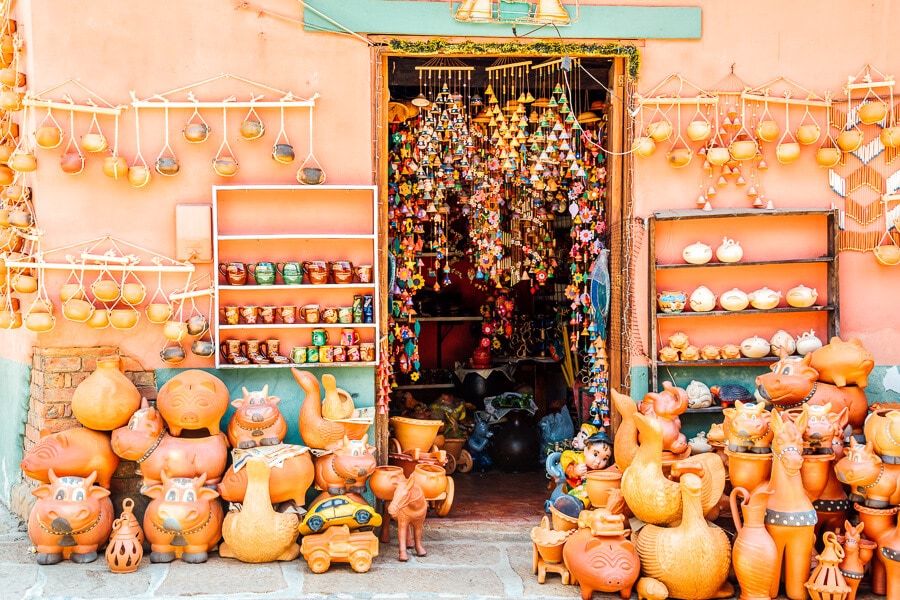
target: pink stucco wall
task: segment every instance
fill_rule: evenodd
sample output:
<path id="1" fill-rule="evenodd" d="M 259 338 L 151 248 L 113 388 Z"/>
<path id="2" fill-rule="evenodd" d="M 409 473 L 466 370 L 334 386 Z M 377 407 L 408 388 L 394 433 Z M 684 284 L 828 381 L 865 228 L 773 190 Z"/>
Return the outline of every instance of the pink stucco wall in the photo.
<path id="1" fill-rule="evenodd" d="M 711 0 L 692 3 L 703 7 L 701 40 L 677 41 L 647 40 L 642 51 L 641 74 L 635 89 L 645 94 L 674 73 L 701 88 L 712 87 L 732 71 L 752 88 L 783 77 L 823 97 L 829 91 L 837 98 L 843 97 L 842 86 L 868 64 L 887 75 L 896 75 L 900 66 L 897 58 L 900 45 L 890 26 L 900 18 L 900 6 L 890 1 L 849 3 L 838 0 L 790 2 L 763 0 L 749 5 Z M 840 252 L 841 308 L 841 338 L 858 337 L 875 356 L 880 366 L 900 363 L 900 346 L 896 343 L 899 321 L 893 308 L 900 286 L 897 270 L 877 264 L 871 253 Z M 675 170 L 666 164 L 664 147 L 649 159 L 636 159 L 633 195 L 635 215 L 646 216 L 656 209 L 694 209 L 700 182 L 700 162 Z M 778 207 L 828 207 L 833 204 L 842 209 L 842 199 L 829 188 L 826 169 L 817 166 L 812 155 L 816 146 L 805 147 L 798 162 L 782 166 L 774 159 L 774 144 L 763 152 L 770 166 L 764 177 L 767 196 Z M 640 267 L 636 294 L 641 330 L 646 337 L 646 275 Z M 749 206 L 749 200 L 732 186 L 713 201 L 715 207 Z M 740 233 L 745 244 L 753 244 L 754 230 Z M 637 264 L 647 265 L 646 242 Z M 689 122 L 694 109 L 683 108 L 682 119 Z M 684 5 L 662 0 L 653 5 Z M 794 127 L 801 112 L 791 113 Z M 783 111 L 776 114 L 783 124 Z M 619 4 L 643 4 L 625 1 Z"/>
<path id="2" fill-rule="evenodd" d="M 236 8 L 237 3 L 212 0 L 133 2 L 99 0 L 78 6 L 55 0 L 17 3 L 13 11 L 27 42 L 22 58 L 30 92 L 59 102 L 67 93 L 76 103 L 84 104 L 90 96 L 71 79 L 94 93 L 96 104 L 130 105 L 132 92 L 141 100 L 229 73 L 305 99 L 320 93 L 314 112 L 314 151 L 327 174 L 327 183 L 369 185 L 374 182 L 373 169 L 371 66 L 368 45 L 356 38 L 331 34 L 306 35 L 300 26 L 301 4 L 290 0 L 266 1 L 267 12 Z M 166 256 L 175 257 L 175 208 L 177 204 L 211 204 L 213 185 L 268 184 L 296 184 L 295 172 L 309 151 L 309 110 L 298 108 L 285 110 L 285 129 L 298 158 L 290 165 L 281 165 L 269 158 L 282 118 L 277 108 L 258 111 L 266 126 L 265 137 L 251 142 L 239 139 L 238 127 L 248 109 L 227 110 L 228 140 L 240 164 L 238 175 L 227 179 L 214 174 L 211 162 L 223 140 L 223 110 L 206 108 L 201 113 L 213 131 L 203 144 L 187 144 L 180 131 L 193 112 L 185 109 L 169 111 L 169 142 L 182 167 L 174 178 L 155 174 L 147 186 L 137 190 L 124 180 L 114 180 L 102 173 L 102 156 L 88 155 L 84 173 L 67 176 L 57 165 L 62 149 L 37 149 L 38 170 L 30 175 L 38 226 L 45 231 L 41 249 L 49 250 L 108 235 Z M 151 368 L 162 366 L 158 354 L 165 341 L 160 328 L 143 318 L 136 329 L 122 332 L 109 328 L 99 331 L 59 318 L 53 331 L 40 334 L 40 344 L 51 346 L 116 344 Z M 199 101 L 220 101 L 232 96 L 246 102 L 252 94 L 265 94 L 264 101 L 277 101 L 282 94 L 248 85 L 236 79 L 217 79 L 213 84 L 192 88 Z M 165 110 L 140 110 L 140 152 L 151 166 L 165 144 Z M 118 150 L 132 164 L 138 149 L 134 108 L 128 109 L 119 117 Z M 23 329 L 2 334 L 17 341 L 0 345 L 2 356 L 27 360 L 35 335 Z M 47 290 L 53 298 L 68 272 L 54 272 L 47 279 Z M 99 117 L 100 127 L 112 145 L 115 135 L 115 118 Z M 90 128 L 90 115 L 76 114 L 76 139 Z M 212 366 L 212 360 L 190 355 L 179 367 Z M 166 276 L 162 285 L 169 291 L 184 285 L 184 275 Z M 22 132 L 32 130 L 45 114 L 45 110 L 30 114 Z M 69 114 L 54 110 L 54 117 L 68 134 Z M 158 287 L 155 274 L 141 276 L 150 293 Z M 197 275 L 215 271 L 210 264 L 198 264 Z M 168 96 L 172 100 L 187 100 L 186 91 Z M 207 311 L 206 298 L 198 304 Z"/>

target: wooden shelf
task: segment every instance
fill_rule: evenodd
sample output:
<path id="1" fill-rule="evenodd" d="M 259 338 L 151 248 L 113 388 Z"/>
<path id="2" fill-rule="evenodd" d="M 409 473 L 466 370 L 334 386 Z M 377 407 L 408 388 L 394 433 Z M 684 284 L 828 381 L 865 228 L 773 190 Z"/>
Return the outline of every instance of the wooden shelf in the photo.
<path id="1" fill-rule="evenodd" d="M 725 316 L 740 316 L 763 315 L 779 313 L 795 313 L 833 311 L 837 308 L 831 305 L 814 305 L 806 308 L 784 307 L 762 310 L 749 308 L 739 311 L 717 310 L 703 312 L 689 311 L 685 311 L 674 313 L 667 313 L 657 312 L 656 316 L 658 319 L 669 318 L 683 318 L 700 317 Z"/>
<path id="2" fill-rule="evenodd" d="M 834 257 L 816 257 L 814 258 L 809 258 L 791 259 L 775 261 L 741 261 L 732 263 L 714 262 L 710 262 L 702 264 L 683 263 L 671 264 L 657 264 L 655 268 L 659 270 L 676 269 L 717 268 L 728 268 L 743 267 L 781 265 L 805 265 L 818 263 L 822 263 L 826 264 L 835 261 Z"/>

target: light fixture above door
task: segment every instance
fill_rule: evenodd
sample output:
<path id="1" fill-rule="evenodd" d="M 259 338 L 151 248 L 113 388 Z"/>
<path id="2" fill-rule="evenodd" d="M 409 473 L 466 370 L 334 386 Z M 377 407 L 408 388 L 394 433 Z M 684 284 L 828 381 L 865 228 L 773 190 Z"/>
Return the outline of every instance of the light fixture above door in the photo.
<path id="1" fill-rule="evenodd" d="M 575 14 L 574 19 L 561 0 L 537 0 L 533 2 L 508 0 L 463 0 L 458 4 L 450 0 L 450 10 L 454 18 L 459 21 L 477 23 L 502 23 L 548 25 L 568 25 L 577 21 L 580 15 L 579 0 L 568 6 L 575 8 Z"/>

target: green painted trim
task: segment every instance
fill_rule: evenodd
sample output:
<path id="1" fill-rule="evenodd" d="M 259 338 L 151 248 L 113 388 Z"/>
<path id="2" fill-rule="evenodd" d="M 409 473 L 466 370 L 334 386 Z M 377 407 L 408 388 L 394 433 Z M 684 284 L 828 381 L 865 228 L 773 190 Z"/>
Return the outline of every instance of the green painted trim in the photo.
<path id="1" fill-rule="evenodd" d="M 628 73 L 631 78 L 636 78 L 640 65 L 640 53 L 636 46 L 618 43 L 596 44 L 573 44 L 554 41 L 533 43 L 525 45 L 518 42 L 488 43 L 479 43 L 470 41 L 454 43 L 439 39 L 423 41 L 390 40 L 389 44 L 392 50 L 406 54 L 419 54 L 423 55 L 442 54 L 480 55 L 494 54 L 539 55 L 567 55 L 613 57 L 626 57 Z"/>
<path id="2" fill-rule="evenodd" d="M 0 422 L 0 501 L 9 506 L 12 486 L 23 481 L 20 466 L 24 451 L 24 436 L 30 402 L 32 365 L 0 358 L 0 380 L 3 384 L 0 394 L 0 408 L 4 417 Z"/>
<path id="3" fill-rule="evenodd" d="M 514 38 L 512 23 L 469 23 L 455 20 L 451 11 L 458 5 L 439 1 L 434 2 L 393 0 L 306 0 L 303 15 L 304 31 L 347 32 L 395 35 L 417 35 L 459 37 L 491 37 Z M 591 39 L 701 39 L 702 8 L 698 6 L 581 6 L 577 21 L 569 25 L 557 27 L 521 24 L 516 27 L 519 39 L 527 36 Z M 565 5 L 570 15 L 575 15 L 575 5 Z M 327 20 L 314 11 L 326 15 Z"/>

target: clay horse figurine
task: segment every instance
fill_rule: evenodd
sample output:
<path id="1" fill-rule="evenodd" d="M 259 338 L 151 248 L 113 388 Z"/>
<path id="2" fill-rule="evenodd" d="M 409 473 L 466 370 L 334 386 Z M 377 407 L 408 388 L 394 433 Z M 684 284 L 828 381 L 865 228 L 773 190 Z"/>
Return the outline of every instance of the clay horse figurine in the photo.
<path id="1" fill-rule="evenodd" d="M 414 477 L 409 477 L 407 481 L 396 486 L 394 495 L 388 506 L 388 512 L 397 522 L 398 531 L 399 561 L 408 561 L 407 548 L 414 545 L 417 555 L 421 557 L 427 554 L 422 542 L 423 528 L 428 505 L 421 487 L 416 483 Z"/>

